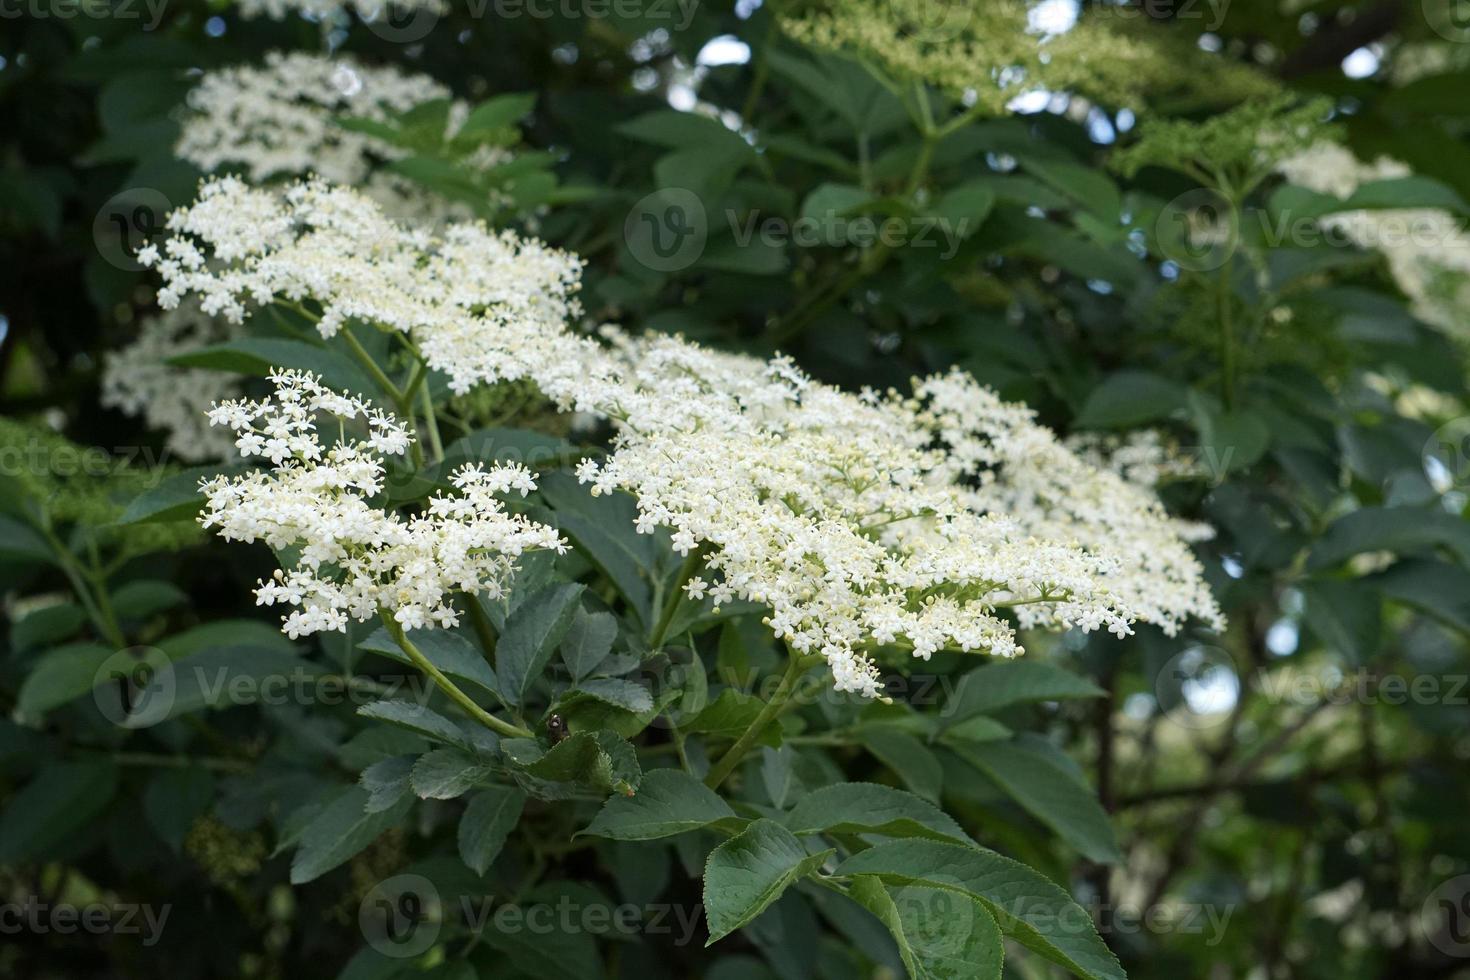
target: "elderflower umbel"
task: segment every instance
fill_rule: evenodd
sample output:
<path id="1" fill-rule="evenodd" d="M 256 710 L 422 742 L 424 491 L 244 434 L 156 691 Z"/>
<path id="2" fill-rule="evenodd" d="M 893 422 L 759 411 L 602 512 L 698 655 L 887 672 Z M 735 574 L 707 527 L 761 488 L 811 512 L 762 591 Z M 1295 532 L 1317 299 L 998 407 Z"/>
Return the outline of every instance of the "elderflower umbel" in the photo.
<path id="1" fill-rule="evenodd" d="M 428 76 L 360 64 L 350 57 L 296 52 L 269 52 L 263 64 L 228 67 L 206 73 L 187 97 L 189 113 L 185 116 L 175 154 L 207 172 L 239 172 L 253 183 L 314 175 L 328 182 L 353 186 L 379 203 L 388 214 L 430 226 L 473 217 L 469 206 L 447 200 L 382 167 L 408 152 L 376 136 L 343 127 L 338 119 L 349 117 L 380 123 L 430 103 L 445 102 L 443 140 L 453 139 L 469 114 L 469 106 L 459 100 L 449 104 L 450 91 Z M 513 154 L 501 147 L 480 146 L 467 162 L 482 170 L 508 161 Z"/>
<path id="2" fill-rule="evenodd" d="M 1376 250 L 1383 256 L 1398 287 L 1410 298 L 1416 315 L 1446 331 L 1465 334 L 1466 317 L 1470 310 L 1470 237 L 1461 229 L 1459 217 L 1442 208 L 1356 210 L 1333 213 L 1317 219 L 1324 228 L 1338 233 L 1360 247 Z M 1382 156 L 1370 164 L 1359 161 L 1348 149 L 1326 139 L 1279 163 L 1277 168 L 1292 184 L 1345 200 L 1366 183 L 1409 176 L 1412 170 L 1405 164 Z"/>
<path id="3" fill-rule="evenodd" d="M 450 477 L 457 494 L 433 496 L 422 513 L 404 517 L 372 502 L 384 487 L 383 457 L 403 454 L 411 437 L 395 419 L 361 400 L 324 387 L 310 374 L 284 370 L 271 374 L 275 395 L 260 401 L 224 401 L 209 412 L 210 423 L 234 429 L 242 456 L 268 460 L 273 468 L 201 482 L 207 502 L 200 522 L 228 540 L 262 541 L 275 550 L 294 549 L 294 561 L 256 589 L 258 604 L 291 606 L 282 629 L 291 637 L 327 630 L 344 631 L 349 620 L 365 621 L 387 610 L 404 629 L 454 625 L 458 619 L 451 600 L 455 592 L 502 596 L 522 552 L 565 548 L 554 529 L 508 513 L 496 495 L 518 490 L 523 496 L 536 486 L 529 471 L 517 465 L 462 467 Z M 368 429 L 365 438 L 324 443 L 317 424 L 327 416 L 335 430 L 355 421 Z"/>
<path id="4" fill-rule="evenodd" d="M 234 453 L 233 437 L 209 425 L 205 414 L 212 403 L 242 394 L 242 378 L 225 372 L 171 366 L 168 359 L 237 338 L 240 327 L 204 315 L 192 300 L 172 310 L 142 319 L 137 339 L 127 347 L 107 354 L 102 367 L 101 404 L 143 419 L 150 428 L 165 431 L 167 451 L 181 458 L 196 461 L 225 459 Z"/>
<path id="5" fill-rule="evenodd" d="M 1025 472 L 1006 496 L 987 495 L 963 484 L 983 462 L 934 445 L 936 434 L 960 438 L 965 426 L 989 424 L 981 414 L 937 415 L 934 406 L 892 396 L 854 395 L 810 380 L 784 358 L 769 362 L 704 350 L 675 337 L 616 340 L 622 374 L 608 392 L 604 412 L 620 424 L 614 451 L 604 462 L 583 461 L 577 473 L 597 494 L 625 488 L 638 500 L 640 532 L 669 527 L 677 551 L 704 550 L 717 581 L 692 580 L 686 590 L 697 598 L 708 592 L 717 605 L 737 597 L 771 607 L 770 628 L 798 651 L 819 651 L 831 666 L 837 688 L 877 697 L 881 685 L 870 652 L 883 645 L 907 648 L 920 659 L 947 648 L 1014 656 L 1022 651 L 1002 610 L 1011 610 L 1023 626 L 1106 628 L 1122 636 L 1137 618 L 1174 630 L 1186 614 L 1218 622 L 1218 614 L 1176 529 L 1148 495 L 1076 459 L 1022 410 L 1012 409 L 994 434 L 990 463 L 1025 465 L 1019 454 L 1039 447 L 1059 469 L 1049 494 L 1036 493 Z M 977 385 L 963 393 L 955 381 L 933 379 L 920 389 L 944 414 L 962 410 L 973 393 L 983 409 L 994 397 Z M 1128 534 L 1145 531 L 1149 537 L 1134 543 Z"/>
<path id="6" fill-rule="evenodd" d="M 317 328 L 327 338 L 353 322 L 405 334 L 432 368 L 448 374 L 452 390 L 461 394 L 477 384 L 523 379 L 540 365 L 561 364 L 569 383 L 576 369 L 577 346 L 562 324 L 580 311 L 572 292 L 579 286 L 580 259 L 509 231 L 492 231 L 481 222 L 452 223 L 439 234 L 396 224 L 360 192 L 315 180 L 294 184 L 284 192 L 251 187 L 233 176 L 204 181 L 197 202 L 170 215 L 167 227 L 172 234 L 160 249 L 149 245 L 138 252 L 139 262 L 157 267 L 164 281 L 158 304 L 168 310 L 188 294 L 198 295 L 203 312 L 238 323 L 255 308 L 278 300 L 297 305 L 310 302 L 321 310 Z"/>

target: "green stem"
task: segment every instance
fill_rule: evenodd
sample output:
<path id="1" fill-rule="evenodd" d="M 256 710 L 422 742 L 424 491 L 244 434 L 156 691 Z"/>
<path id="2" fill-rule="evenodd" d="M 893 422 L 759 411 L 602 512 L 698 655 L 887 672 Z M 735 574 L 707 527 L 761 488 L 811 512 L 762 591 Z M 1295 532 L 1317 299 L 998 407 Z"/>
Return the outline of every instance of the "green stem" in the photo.
<path id="1" fill-rule="evenodd" d="M 778 718 L 786 706 L 800 679 L 813 659 L 793 652 L 788 659 L 787 668 L 771 698 L 752 722 L 729 749 L 714 763 L 705 779 L 705 785 L 712 789 L 717 788 L 742 760 L 768 725 Z"/>
<path id="2" fill-rule="evenodd" d="M 704 548 L 695 548 L 688 553 L 678 571 L 670 594 L 663 607 L 661 615 L 649 640 L 650 648 L 654 650 L 660 649 L 677 610 L 684 598 L 683 586 L 693 575 L 704 555 Z"/>
<path id="3" fill-rule="evenodd" d="M 404 394 L 383 371 L 375 360 L 356 338 L 349 327 L 344 326 L 340 332 L 354 356 L 374 380 L 390 397 L 397 407 L 402 409 Z"/>
<path id="4" fill-rule="evenodd" d="M 390 635 L 403 651 L 417 667 L 433 679 L 448 697 L 479 722 L 497 733 L 508 737 L 534 738 L 531 731 L 496 718 L 477 704 L 443 673 L 415 646 L 395 619 L 385 610 L 381 610 L 380 617 Z"/>
<path id="5" fill-rule="evenodd" d="M 443 460 L 444 456 L 444 449 L 438 426 L 431 393 L 427 385 L 423 385 L 421 393 L 430 445 L 433 452 L 435 461 Z"/>
<path id="6" fill-rule="evenodd" d="M 1220 324 L 1220 344 L 1222 397 L 1226 410 L 1233 410 L 1235 402 L 1235 341 L 1231 297 L 1231 262 L 1228 260 L 1221 270 L 1218 282 L 1217 299 Z"/>

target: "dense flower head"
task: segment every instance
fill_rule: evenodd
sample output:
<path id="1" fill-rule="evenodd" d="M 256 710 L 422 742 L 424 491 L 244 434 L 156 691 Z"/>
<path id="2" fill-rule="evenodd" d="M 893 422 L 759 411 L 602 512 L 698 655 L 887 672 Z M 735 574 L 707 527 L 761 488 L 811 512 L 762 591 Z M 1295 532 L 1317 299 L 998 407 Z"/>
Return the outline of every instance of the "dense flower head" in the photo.
<path id="1" fill-rule="evenodd" d="M 1021 653 L 1007 609 L 1021 627 L 1107 629 L 1124 636 L 1136 618 L 1173 630 L 1190 614 L 1218 624 L 1218 614 L 1179 531 L 1147 493 L 1074 457 L 1023 409 L 1006 405 L 964 375 L 924 381 L 920 400 L 871 393 L 856 395 L 810 380 L 789 362 L 712 353 L 676 338 L 620 339 L 615 349 L 623 367 L 604 410 L 621 425 L 613 454 L 603 462 L 583 461 L 578 476 L 598 493 L 625 488 L 638 499 L 640 531 L 670 527 L 677 550 L 704 549 L 717 581 L 693 580 L 688 591 L 721 603 L 736 597 L 771 606 L 770 627 L 796 650 L 823 653 L 840 688 L 875 697 L 880 685 L 870 654 L 879 647 L 904 647 L 922 659 L 944 648 L 1012 656 Z M 1046 493 L 1037 484 L 1048 465 L 1056 473 Z M 1047 455 L 1042 469 L 1028 470 L 1033 450 Z M 981 477 L 980 469 L 1003 468 L 1008 478 Z"/>
<path id="2" fill-rule="evenodd" d="M 455 625 L 454 593 L 502 596 L 513 574 L 517 558 L 527 550 L 564 548 L 554 529 L 508 513 L 497 495 L 518 491 L 523 496 L 536 486 L 529 471 L 518 465 L 461 467 L 450 478 L 457 493 L 432 497 L 420 514 L 405 516 L 374 502 L 384 489 L 384 457 L 405 453 L 411 437 L 402 424 L 363 400 L 331 390 L 307 372 L 273 372 L 274 395 L 263 400 L 223 402 L 210 411 L 210 422 L 234 430 L 242 457 L 269 460 L 271 468 L 233 477 L 219 476 L 200 484 L 207 503 L 200 522 L 228 540 L 261 541 L 292 560 L 255 591 L 260 605 L 290 605 L 283 629 L 291 637 L 326 630 L 343 631 L 349 620 L 365 621 L 387 610 L 404 629 Z M 318 422 L 326 417 L 339 432 L 351 423 L 366 430 L 360 438 L 324 442 Z"/>
<path id="3" fill-rule="evenodd" d="M 1317 219 L 1321 224 L 1361 247 L 1381 253 L 1398 287 L 1411 299 L 1416 315 L 1446 331 L 1463 334 L 1470 307 L 1470 236 L 1462 229 L 1460 217 L 1447 210 L 1427 208 L 1340 211 Z M 1366 183 L 1409 176 L 1412 172 L 1406 164 L 1383 156 L 1371 162 L 1360 161 L 1346 146 L 1325 139 L 1278 163 L 1277 170 L 1295 185 L 1345 200 Z"/>
<path id="4" fill-rule="evenodd" d="M 169 359 L 237 338 L 241 330 L 238 325 L 205 316 L 192 299 L 171 310 L 141 319 L 137 338 L 131 345 L 108 354 L 101 370 L 101 404 L 143 419 L 149 427 L 165 432 L 168 451 L 181 458 L 195 461 L 224 459 L 234 453 L 233 437 L 208 423 L 206 413 L 213 402 L 242 394 L 243 380 L 226 372 L 172 366 Z"/>
<path id="5" fill-rule="evenodd" d="M 1148 18 L 1081 17 L 1054 24 L 1024 0 L 926 0 L 819 0 L 786 8 L 778 17 L 785 32 L 809 47 L 849 54 L 875 65 L 897 79 L 932 85 L 998 114 L 1017 96 L 1029 92 L 1068 92 L 1111 105 L 1136 104 L 1152 93 L 1195 102 L 1226 102 L 1268 94 L 1275 85 L 1262 74 L 1233 61 L 1201 51 L 1187 35 L 1152 24 L 1138 24 Z"/>
<path id="6" fill-rule="evenodd" d="M 339 120 L 349 117 L 379 124 L 431 103 L 445 103 L 443 139 L 452 139 L 469 113 L 468 104 L 450 100 L 450 92 L 430 76 L 362 64 L 347 56 L 331 56 L 302 52 L 270 52 L 262 65 L 232 66 L 205 73 L 189 95 L 176 155 L 207 172 L 235 172 L 255 183 L 314 175 L 332 183 L 355 186 L 393 216 L 431 225 L 472 217 L 468 206 L 441 198 L 382 166 L 406 155 L 407 151 L 375 135 L 343 127 Z M 477 160 L 487 166 L 508 161 L 511 152 L 488 145 L 479 149 Z"/>
<path id="7" fill-rule="evenodd" d="M 283 191 L 251 187 L 233 176 L 206 180 L 195 203 L 169 215 L 170 239 L 139 251 L 139 261 L 156 266 L 164 281 L 158 303 L 169 310 L 188 294 L 198 295 L 203 312 L 239 323 L 253 308 L 277 301 L 319 308 L 319 331 L 328 338 L 353 321 L 408 335 L 430 366 L 449 375 L 452 389 L 462 393 L 476 384 L 522 379 L 534 365 L 557 359 L 567 338 L 564 323 L 579 312 L 575 297 L 581 265 L 576 257 L 510 231 L 493 231 L 481 222 L 452 223 L 439 234 L 396 224 L 373 202 L 356 191 L 315 180 L 295 184 Z"/>
<path id="8" fill-rule="evenodd" d="M 245 18 L 265 17 L 279 21 L 291 13 L 323 21 L 342 16 L 351 10 L 364 20 L 375 20 L 391 12 L 409 12 L 421 10 L 442 14 L 448 9 L 444 0 L 236 0 L 235 4 Z"/>

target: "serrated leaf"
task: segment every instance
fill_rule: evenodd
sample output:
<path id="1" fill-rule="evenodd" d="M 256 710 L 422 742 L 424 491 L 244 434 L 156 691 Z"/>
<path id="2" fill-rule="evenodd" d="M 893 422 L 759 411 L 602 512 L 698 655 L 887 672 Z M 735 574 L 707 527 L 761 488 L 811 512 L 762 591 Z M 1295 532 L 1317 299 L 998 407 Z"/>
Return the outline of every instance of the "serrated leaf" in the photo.
<path id="1" fill-rule="evenodd" d="M 1025 809 L 1088 859 L 1102 863 L 1114 863 L 1122 860 L 1110 821 L 1091 788 L 1078 781 L 1073 774 L 1034 742 L 957 743 L 951 747 L 962 758 L 983 772 Z"/>
<path id="2" fill-rule="evenodd" d="M 410 780 L 417 756 L 399 755 L 383 759 L 365 768 L 360 775 L 359 783 L 369 794 L 364 809 L 369 813 L 383 812 L 398 804 L 411 790 Z"/>
<path id="3" fill-rule="evenodd" d="M 432 799 L 453 799 L 462 795 L 478 783 L 489 778 L 494 770 L 475 756 L 455 748 L 441 748 L 429 752 L 420 757 L 413 766 L 409 782 L 418 797 Z"/>
<path id="4" fill-rule="evenodd" d="M 541 590 L 529 598 L 508 617 L 504 630 L 498 641 L 496 653 L 498 672 L 502 682 L 502 694 L 509 703 L 516 705 L 523 703 L 526 694 L 543 672 L 551 656 L 570 628 L 584 587 L 579 584 L 558 584 Z"/>
<path id="5" fill-rule="evenodd" d="M 915 885 L 962 892 L 980 901 L 995 918 L 1003 933 L 1045 958 L 1088 980 L 1127 980 L 1118 961 L 1094 930 L 1090 915 L 1061 888 L 1019 862 L 984 849 L 924 840 L 887 841 L 850 857 L 835 870 L 838 875 L 874 875 L 891 885 Z"/>
<path id="6" fill-rule="evenodd" d="M 560 645 L 560 655 L 575 680 L 580 680 L 590 675 L 610 652 L 617 635 L 617 622 L 615 616 L 605 612 L 590 612 L 578 606 L 567 632 Z"/>
<path id="7" fill-rule="evenodd" d="M 913 793 L 929 801 L 937 804 L 942 789 L 943 773 L 942 766 L 932 751 L 913 735 L 886 726 L 870 726 L 859 730 L 858 737 L 864 747 L 904 782 Z"/>
<path id="8" fill-rule="evenodd" d="M 302 830 L 299 845 L 291 862 L 290 881 L 294 886 L 307 883 L 343 864 L 365 848 L 405 816 L 413 802 L 412 797 L 405 797 L 387 809 L 373 813 L 366 812 L 369 792 L 357 785 L 349 788 L 315 814 Z"/>
<path id="9" fill-rule="evenodd" d="M 645 774 L 634 796 L 611 796 L 588 827 L 578 834 L 628 841 L 657 839 L 713 826 L 733 833 L 743 822 L 723 799 L 697 779 L 682 770 L 674 769 L 658 769 Z"/>
<path id="10" fill-rule="evenodd" d="M 774 820 L 761 819 L 753 822 L 740 833 L 723 843 L 710 854 L 704 870 L 703 898 L 709 931 L 707 946 L 749 923 L 781 896 L 790 886 L 818 869 L 835 851 L 831 849 L 809 855 L 798 838 Z"/>
<path id="11" fill-rule="evenodd" d="M 467 866 L 479 874 L 484 874 L 499 854 L 509 834 L 518 823 L 526 800 L 526 794 L 517 788 L 508 786 L 493 786 L 480 791 L 472 797 L 459 823 L 457 841 L 460 855 Z"/>
<path id="12" fill-rule="evenodd" d="M 868 833 L 902 837 L 922 837 L 965 844 L 971 843 L 970 839 L 954 820 L 933 804 L 913 794 L 891 787 L 868 783 L 839 783 L 817 789 L 803 797 L 783 819 L 783 824 L 795 834 L 831 833 L 844 834 Z"/>
<path id="13" fill-rule="evenodd" d="M 416 648 L 421 652 L 439 669 L 454 680 L 464 682 L 499 697 L 499 683 L 495 672 L 475 645 L 458 633 L 443 629 L 413 630 L 406 635 Z M 360 649 L 375 653 L 412 667 L 414 663 L 392 638 L 385 628 L 380 627 L 358 645 Z"/>
<path id="14" fill-rule="evenodd" d="M 1004 955 L 1003 938 L 995 919 L 977 899 L 965 894 L 913 885 L 891 889 L 875 877 L 860 875 L 855 878 L 848 894 L 887 926 L 897 945 L 911 980 L 1001 980 Z"/>
<path id="15" fill-rule="evenodd" d="M 1036 660 L 1021 659 L 984 666 L 971 671 L 962 678 L 941 713 L 940 729 L 950 728 L 978 714 L 991 713 L 1021 703 L 1095 697 L 1101 697 L 1105 692 L 1086 679 L 1059 667 Z"/>

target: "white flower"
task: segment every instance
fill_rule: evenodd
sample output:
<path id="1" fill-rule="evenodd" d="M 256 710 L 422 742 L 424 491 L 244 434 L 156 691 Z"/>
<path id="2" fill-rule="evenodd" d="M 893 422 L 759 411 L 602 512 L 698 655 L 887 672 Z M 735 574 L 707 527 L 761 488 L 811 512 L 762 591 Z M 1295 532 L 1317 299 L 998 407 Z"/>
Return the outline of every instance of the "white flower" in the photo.
<path id="1" fill-rule="evenodd" d="M 431 497 L 422 513 L 407 517 L 380 507 L 372 501 L 384 488 L 383 454 L 402 453 L 410 436 L 396 420 L 362 401 L 326 389 L 310 374 L 286 371 L 271 374 L 275 395 L 260 402 L 223 402 L 210 412 L 210 422 L 235 429 L 242 456 L 270 458 L 274 468 L 235 477 L 217 477 L 200 484 L 207 501 L 201 522 L 228 540 L 263 541 L 279 553 L 290 548 L 296 559 L 256 589 L 258 604 L 291 606 L 282 628 L 291 637 L 322 631 L 343 631 L 349 620 L 366 621 L 386 609 L 406 629 L 453 626 L 458 620 L 452 602 L 454 593 L 502 595 L 523 552 L 535 549 L 565 549 L 555 529 L 507 513 L 496 495 L 515 489 L 523 494 L 535 486 L 529 472 L 520 466 L 464 467 L 451 477 L 457 494 Z M 335 418 L 334 428 L 356 421 L 372 430 L 368 440 L 322 443 L 316 423 L 321 415 Z"/>
<path id="2" fill-rule="evenodd" d="M 269 52 L 263 64 L 228 67 L 206 73 L 191 93 L 175 154 L 208 172 L 241 172 L 253 183 L 314 175 L 332 183 L 355 186 L 393 216 L 433 226 L 474 216 L 465 203 L 445 200 L 383 166 L 406 155 L 406 151 L 374 135 L 342 127 L 338 120 L 349 117 L 381 124 L 406 111 L 451 97 L 449 91 L 429 76 L 360 64 L 349 57 L 297 52 Z M 486 145 L 472 153 L 467 162 L 484 170 L 512 159 L 508 150 Z M 466 103 L 453 102 L 446 116 L 445 139 L 454 136 L 470 111 Z"/>
<path id="3" fill-rule="evenodd" d="M 235 177 L 206 180 L 194 205 L 171 213 L 158 270 L 164 281 L 158 300 L 166 309 L 188 293 L 199 296 L 202 310 L 239 323 L 256 307 L 278 300 L 294 304 L 309 300 L 321 309 L 319 331 L 328 338 L 353 321 L 407 335 L 431 367 L 448 374 L 454 391 L 465 392 L 473 385 L 525 378 L 537 373 L 548 395 L 574 408 L 591 345 L 563 330 L 564 322 L 580 313 L 573 294 L 579 283 L 580 259 L 509 231 L 494 232 L 481 223 L 452 223 L 439 235 L 394 223 L 371 201 L 355 191 L 314 180 L 290 186 L 284 194 L 249 186 Z"/>
<path id="4" fill-rule="evenodd" d="M 1363 248 L 1380 252 L 1400 289 L 1409 297 L 1416 315 L 1448 332 L 1464 335 L 1470 312 L 1470 237 L 1461 228 L 1459 217 L 1441 208 L 1359 210 L 1335 213 L 1317 219 L 1321 227 Z M 1411 175 L 1408 165 L 1382 156 L 1372 163 L 1359 162 L 1346 148 L 1326 140 L 1279 164 L 1277 169 L 1293 184 L 1345 200 L 1363 184 Z"/>
<path id="5" fill-rule="evenodd" d="M 620 426 L 614 453 L 600 465 L 584 460 L 577 475 L 597 493 L 626 488 L 638 499 L 640 530 L 669 527 L 677 550 L 710 545 L 708 567 L 722 579 L 710 592 L 720 602 L 736 596 L 771 607 L 769 627 L 796 650 L 822 652 L 840 689 L 879 697 L 879 678 L 868 652 L 879 646 L 904 646 L 921 659 L 943 648 L 1013 656 L 1021 652 L 1005 609 L 1024 627 L 1105 628 L 1124 636 L 1136 618 L 1173 631 L 1190 614 L 1215 626 L 1220 617 L 1180 531 L 1148 492 L 1073 456 L 1023 408 L 1005 405 L 967 376 L 956 374 L 920 382 L 917 398 L 851 394 L 814 382 L 784 359 L 768 362 L 707 351 L 672 337 L 632 340 L 611 335 L 621 372 L 595 399 Z M 704 594 L 703 579 L 691 583 L 693 596 Z"/>
<path id="6" fill-rule="evenodd" d="M 443 0 L 236 0 L 236 6 L 244 17 L 251 18 L 263 16 L 279 21 L 293 12 L 315 20 L 326 20 L 342 16 L 350 10 L 365 20 L 376 20 L 390 10 L 404 12 L 423 10 L 441 14 L 448 10 Z"/>
<path id="7" fill-rule="evenodd" d="M 170 366 L 167 359 L 234 339 L 241 332 L 237 326 L 205 316 L 194 301 L 140 321 L 138 338 L 129 347 L 107 354 L 101 371 L 101 404 L 143 419 L 149 427 L 167 432 L 166 446 L 170 453 L 191 461 L 219 460 L 234 454 L 233 436 L 211 427 L 204 415 L 210 403 L 241 394 L 244 382 L 232 373 Z"/>

